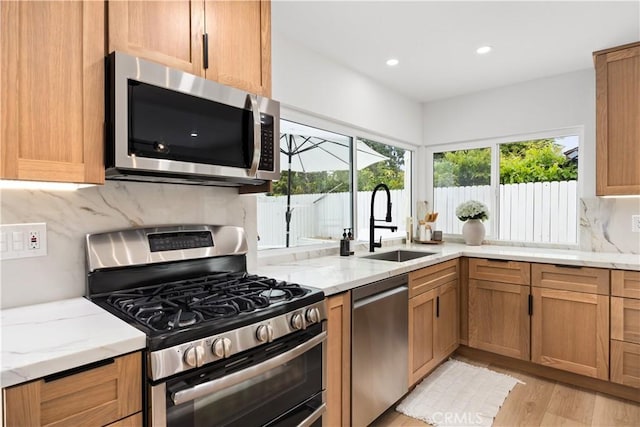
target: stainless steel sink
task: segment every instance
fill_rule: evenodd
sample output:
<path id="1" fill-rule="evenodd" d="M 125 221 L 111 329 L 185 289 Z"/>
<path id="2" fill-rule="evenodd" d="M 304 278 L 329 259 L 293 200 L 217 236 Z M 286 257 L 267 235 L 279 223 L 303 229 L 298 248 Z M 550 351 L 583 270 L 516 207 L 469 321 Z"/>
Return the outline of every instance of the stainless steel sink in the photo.
<path id="1" fill-rule="evenodd" d="M 395 250 L 395 251 L 375 253 L 370 255 L 364 256 L 361 258 L 389 261 L 398 262 L 402 262 L 436 254 L 437 252 L 414 251 L 402 250 Z"/>

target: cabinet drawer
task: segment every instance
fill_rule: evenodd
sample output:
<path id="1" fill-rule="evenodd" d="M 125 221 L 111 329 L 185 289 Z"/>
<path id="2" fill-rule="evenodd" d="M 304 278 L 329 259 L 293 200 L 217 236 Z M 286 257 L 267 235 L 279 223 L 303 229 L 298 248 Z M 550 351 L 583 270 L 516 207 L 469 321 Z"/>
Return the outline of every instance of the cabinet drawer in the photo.
<path id="1" fill-rule="evenodd" d="M 90 426 L 107 425 L 142 410 L 141 394 L 142 390 L 141 356 L 139 352 L 107 361 L 99 366 L 60 377 L 53 376 L 5 389 L 4 393 L 5 403 L 5 418 L 7 426 Z"/>
<path id="2" fill-rule="evenodd" d="M 530 264 L 526 262 L 507 261 L 499 260 L 479 259 L 471 258 L 469 261 L 469 278 L 482 280 L 523 285 L 530 285 Z"/>
<path id="3" fill-rule="evenodd" d="M 616 297 L 611 297 L 611 339 L 635 343 L 640 344 L 640 300 Z"/>
<path id="4" fill-rule="evenodd" d="M 532 271 L 532 286 L 552 289 L 605 295 L 609 295 L 609 270 L 605 269 L 582 267 L 561 266 L 546 264 L 533 264 L 531 269 Z"/>
<path id="5" fill-rule="evenodd" d="M 418 270 L 409 273 L 409 298 L 411 298 L 446 283 L 458 280 L 459 261 L 457 259 L 445 262 Z"/>
<path id="6" fill-rule="evenodd" d="M 615 296 L 631 298 L 640 299 L 640 272 L 636 271 L 612 270 L 611 273 L 611 294 Z"/>
<path id="7" fill-rule="evenodd" d="M 611 340 L 611 381 L 617 383 L 637 388 L 640 388 L 640 344 L 630 343 L 613 340 Z"/>

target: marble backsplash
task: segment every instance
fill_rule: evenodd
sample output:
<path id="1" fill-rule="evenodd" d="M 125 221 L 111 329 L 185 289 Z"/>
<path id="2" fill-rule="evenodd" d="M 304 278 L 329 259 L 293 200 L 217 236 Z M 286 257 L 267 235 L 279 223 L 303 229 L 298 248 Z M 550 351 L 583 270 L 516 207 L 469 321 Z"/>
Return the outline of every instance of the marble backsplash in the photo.
<path id="1" fill-rule="evenodd" d="M 245 227 L 249 243 L 248 266 L 250 270 L 256 265 L 256 238 L 257 234 L 255 196 L 238 196 L 237 189 L 227 188 L 108 181 L 105 185 L 81 189 L 73 192 L 30 190 L 1 190 L 0 195 L 0 224 L 43 222 L 47 224 L 48 256 L 23 259 L 3 260 L 0 264 L 0 307 L 5 308 L 40 303 L 85 295 L 85 255 L 84 238 L 86 234 L 139 226 L 198 223 L 235 225 Z"/>
<path id="2" fill-rule="evenodd" d="M 580 202 L 580 223 L 579 227 L 580 239 L 580 249 L 584 251 L 629 253 L 634 254 L 640 254 L 640 233 L 631 231 L 632 215 L 640 215 L 640 198 L 583 198 Z"/>

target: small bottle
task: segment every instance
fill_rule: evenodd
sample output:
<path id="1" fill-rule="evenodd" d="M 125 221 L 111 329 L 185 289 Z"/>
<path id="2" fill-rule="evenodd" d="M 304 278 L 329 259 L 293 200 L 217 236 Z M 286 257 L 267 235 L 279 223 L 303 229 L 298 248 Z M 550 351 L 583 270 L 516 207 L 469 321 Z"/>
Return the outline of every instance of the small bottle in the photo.
<path id="1" fill-rule="evenodd" d="M 347 238 L 347 230 L 345 227 L 342 237 L 343 237 L 340 241 L 340 256 L 349 256 L 349 245 L 350 247 L 349 241 Z"/>
<path id="2" fill-rule="evenodd" d="M 348 242 L 349 255 L 354 255 L 353 246 L 353 242 L 354 238 L 352 233 L 352 229 L 350 228 L 349 227 L 347 236 Z"/>

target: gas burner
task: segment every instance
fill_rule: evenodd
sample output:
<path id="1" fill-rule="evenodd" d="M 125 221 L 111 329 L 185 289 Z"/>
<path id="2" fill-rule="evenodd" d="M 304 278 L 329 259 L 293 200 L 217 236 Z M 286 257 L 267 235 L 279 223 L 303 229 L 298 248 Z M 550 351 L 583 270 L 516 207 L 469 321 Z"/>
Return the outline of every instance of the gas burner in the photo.
<path id="1" fill-rule="evenodd" d="M 268 289 L 261 292 L 260 295 L 265 297 L 269 299 L 271 301 L 278 301 L 283 300 L 287 298 L 288 294 L 287 292 L 281 289 L 275 289 L 271 288 L 273 289 Z"/>
<path id="2" fill-rule="evenodd" d="M 183 327 L 192 325 L 196 323 L 198 317 L 195 313 L 191 312 L 183 312 L 181 309 L 173 318 L 168 321 L 168 326 L 172 328 L 176 328 L 176 322 L 178 327 Z"/>

